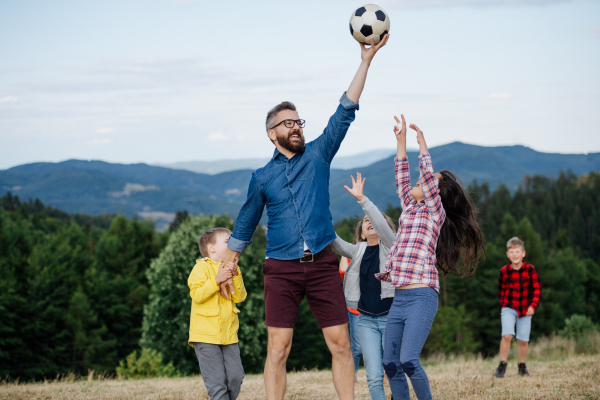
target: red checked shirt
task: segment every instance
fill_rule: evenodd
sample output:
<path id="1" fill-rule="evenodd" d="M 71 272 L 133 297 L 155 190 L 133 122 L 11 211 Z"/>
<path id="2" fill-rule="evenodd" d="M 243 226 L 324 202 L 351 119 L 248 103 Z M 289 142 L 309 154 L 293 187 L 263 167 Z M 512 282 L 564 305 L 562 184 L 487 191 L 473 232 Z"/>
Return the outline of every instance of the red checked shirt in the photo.
<path id="1" fill-rule="evenodd" d="M 390 282 L 393 287 L 400 287 L 412 284 L 425 284 L 439 292 L 439 278 L 436 266 L 436 247 L 441 227 L 447 217 L 438 192 L 438 180 L 433 173 L 431 158 L 429 154 L 421 154 L 419 158 L 419 166 L 421 173 L 421 186 L 424 196 L 424 200 L 418 203 L 410 194 L 411 190 L 408 157 L 395 158 L 397 192 L 402 203 L 403 211 L 399 220 L 399 229 L 392 247 L 388 255 L 384 272 L 375 275 L 379 280 Z"/>
<path id="2" fill-rule="evenodd" d="M 538 275 L 533 265 L 523 262 L 523 266 L 518 270 L 514 270 L 509 264 L 501 268 L 499 276 L 498 292 L 499 292 L 501 306 L 511 308 L 515 310 L 520 318 L 526 314 L 530 306 L 537 310 L 541 293 L 541 286 Z"/>

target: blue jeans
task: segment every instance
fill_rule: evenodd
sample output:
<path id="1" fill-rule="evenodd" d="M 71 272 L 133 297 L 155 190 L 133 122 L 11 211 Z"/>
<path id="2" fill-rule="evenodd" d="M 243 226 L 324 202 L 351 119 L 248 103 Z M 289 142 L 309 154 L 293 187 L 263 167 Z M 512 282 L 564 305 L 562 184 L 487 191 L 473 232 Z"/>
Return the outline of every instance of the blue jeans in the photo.
<path id="1" fill-rule="evenodd" d="M 354 359 L 355 365 L 355 373 L 358 371 L 359 367 L 360 358 L 362 353 L 361 344 L 359 336 L 358 331 L 359 316 L 352 313 L 348 311 L 349 323 L 349 327 L 351 344 L 351 348 Z"/>
<path id="2" fill-rule="evenodd" d="M 383 365 L 392 391 L 394 400 L 410 399 L 409 387 L 405 374 L 409 377 L 418 400 L 425 400 L 432 399 L 428 378 L 419 360 L 419 356 L 430 331 L 438 306 L 438 296 L 436 291 L 430 287 L 409 289 L 396 289 L 393 303 L 388 318 L 385 334 Z"/>
<path id="3" fill-rule="evenodd" d="M 369 392 L 372 400 L 385 400 L 385 393 L 383 383 L 384 374 L 382 360 L 383 362 L 383 355 L 385 332 L 388 315 L 377 316 L 377 317 L 362 313 L 359 314 L 359 334 L 362 345 L 364 365 L 365 365 Z"/>

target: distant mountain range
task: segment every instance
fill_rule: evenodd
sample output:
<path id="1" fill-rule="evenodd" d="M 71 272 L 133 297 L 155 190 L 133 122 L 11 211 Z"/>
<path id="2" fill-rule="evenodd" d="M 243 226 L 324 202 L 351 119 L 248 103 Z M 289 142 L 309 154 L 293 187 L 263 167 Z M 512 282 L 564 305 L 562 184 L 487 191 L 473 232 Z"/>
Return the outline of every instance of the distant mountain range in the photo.
<path id="1" fill-rule="evenodd" d="M 244 201 L 252 170 L 246 169 L 209 174 L 142 164 L 113 164 L 100 161 L 69 160 L 57 163 L 36 163 L 23 165 L 0 171 L 0 187 L 3 192 L 9 191 L 23 199 L 39 198 L 45 203 L 68 212 L 94 214 L 123 212 L 128 215 L 136 214 L 155 219 L 164 224 L 179 210 L 186 210 L 191 213 L 228 214 L 235 218 Z M 480 183 L 487 181 L 493 189 L 503 182 L 510 190 L 515 190 L 525 175 L 557 176 L 563 170 L 569 170 L 578 175 L 600 170 L 600 153 L 582 154 L 554 154 L 538 152 L 523 146 L 482 147 L 457 142 L 430 149 L 435 170 L 448 169 L 455 173 L 466 183 L 476 180 Z M 330 183 L 331 209 L 334 221 L 360 213 L 361 209 L 342 186 L 350 183 L 350 175 L 358 170 L 366 177 L 365 194 L 384 211 L 388 203 L 399 205 L 395 189 L 393 156 L 389 156 L 370 165 L 348 169 L 332 169 Z M 413 183 L 418 177 L 417 151 L 408 151 Z"/>
<path id="2" fill-rule="evenodd" d="M 216 174 L 224 172 L 246 169 L 255 170 L 265 165 L 271 159 L 267 158 L 249 158 L 247 159 L 232 159 L 212 161 L 194 161 L 180 162 L 169 164 L 156 164 L 154 165 L 175 169 L 181 169 L 199 173 L 210 174 Z M 364 167 L 391 156 L 397 151 L 393 149 L 380 149 L 361 153 L 353 156 L 341 156 L 335 157 L 332 163 L 332 168 L 341 169 Z"/>

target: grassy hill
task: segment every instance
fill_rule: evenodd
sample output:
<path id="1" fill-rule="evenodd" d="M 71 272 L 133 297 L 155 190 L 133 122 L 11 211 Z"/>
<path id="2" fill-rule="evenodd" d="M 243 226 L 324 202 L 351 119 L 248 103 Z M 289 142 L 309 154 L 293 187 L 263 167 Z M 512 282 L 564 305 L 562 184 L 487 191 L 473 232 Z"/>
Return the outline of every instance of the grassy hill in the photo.
<path id="1" fill-rule="evenodd" d="M 519 378 L 516 373 L 517 366 L 515 360 L 510 360 L 507 373 L 504 379 L 493 379 L 492 375 L 497 365 L 496 360 L 486 360 L 470 358 L 458 358 L 450 361 L 425 363 L 424 367 L 429 377 L 433 398 L 451 400 L 493 399 L 498 400 L 521 399 L 598 399 L 600 395 L 600 386 L 597 379 L 600 366 L 600 357 L 579 355 L 562 360 L 544 361 L 531 361 L 527 364 L 532 376 Z M 83 400 L 94 399 L 111 400 L 171 399 L 176 400 L 209 399 L 200 376 L 130 380 L 120 380 L 95 377 L 92 370 L 88 377 L 79 378 L 71 376 L 45 383 L 10 383 L 0 384 L 0 398 L 7 399 Z M 331 371 L 310 370 L 288 373 L 285 400 L 338 399 L 333 385 Z M 238 400 L 265 399 L 263 375 L 250 374 L 245 377 Z M 370 399 L 364 367 L 358 372 L 358 381 L 354 386 L 355 399 Z M 391 394 L 389 386 L 384 384 L 387 399 Z M 411 387 L 411 399 L 416 399 L 414 392 Z"/>
<path id="2" fill-rule="evenodd" d="M 180 210 L 186 210 L 191 213 L 228 214 L 235 218 L 245 198 L 252 170 L 230 171 L 212 175 L 142 164 L 115 164 L 99 161 L 68 160 L 60 163 L 36 163 L 23 165 L 0 171 L 0 188 L 3 192 L 10 191 L 23 199 L 39 198 L 45 203 L 69 212 L 93 214 L 123 212 L 128 215 L 144 212 L 174 213 Z M 516 190 L 525 175 L 539 174 L 549 176 L 556 176 L 563 170 L 571 170 L 577 175 L 600 169 L 600 153 L 587 154 L 559 154 L 541 153 L 523 146 L 483 147 L 456 142 L 431 149 L 435 170 L 448 169 L 454 172 L 467 184 L 475 180 L 481 183 L 487 180 L 492 188 L 502 183 L 512 190 Z M 395 191 L 393 156 L 369 165 L 351 170 L 331 169 L 330 194 L 333 219 L 337 220 L 360 212 L 360 208 L 342 186 L 350 182 L 349 175 L 359 170 L 367 178 L 366 193 L 382 210 L 390 203 L 396 205 L 398 201 Z M 409 158 L 413 183 L 418 177 L 417 152 L 410 151 Z"/>

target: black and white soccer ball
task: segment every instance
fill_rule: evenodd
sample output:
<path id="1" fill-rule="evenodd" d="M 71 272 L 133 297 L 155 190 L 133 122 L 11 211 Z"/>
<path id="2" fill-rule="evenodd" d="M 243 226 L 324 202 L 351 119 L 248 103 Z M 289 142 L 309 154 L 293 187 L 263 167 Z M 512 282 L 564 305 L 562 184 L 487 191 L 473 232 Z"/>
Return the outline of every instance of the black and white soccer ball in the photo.
<path id="1" fill-rule="evenodd" d="M 386 12 L 379 6 L 372 4 L 368 4 L 359 8 L 352 13 L 350 20 L 350 31 L 355 40 L 364 44 L 371 44 L 371 38 L 374 38 L 374 44 L 378 44 L 383 38 L 385 34 L 389 33 L 390 27 L 390 19 Z"/>

